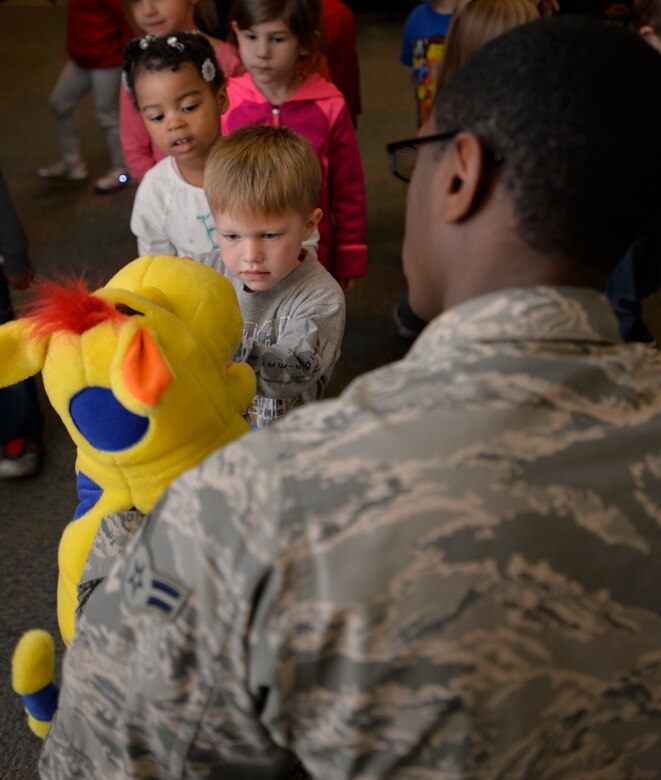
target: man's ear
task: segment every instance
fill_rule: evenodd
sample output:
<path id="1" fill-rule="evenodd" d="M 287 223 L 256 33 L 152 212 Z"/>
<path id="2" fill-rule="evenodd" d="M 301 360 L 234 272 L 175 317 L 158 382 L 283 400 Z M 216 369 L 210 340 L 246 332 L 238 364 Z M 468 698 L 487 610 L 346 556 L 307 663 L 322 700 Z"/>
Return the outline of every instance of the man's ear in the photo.
<path id="1" fill-rule="evenodd" d="M 483 179 L 486 170 L 484 149 L 479 139 L 470 132 L 461 132 L 454 137 L 443 155 L 444 159 L 441 168 L 445 174 L 443 178 L 445 191 L 444 218 L 447 223 L 457 223 L 469 217 L 477 207 L 482 189 Z"/>
<path id="2" fill-rule="evenodd" d="M 305 227 L 304 240 L 307 240 L 318 225 L 323 215 L 323 211 L 319 208 L 315 208 L 309 215 L 305 223 Z"/>

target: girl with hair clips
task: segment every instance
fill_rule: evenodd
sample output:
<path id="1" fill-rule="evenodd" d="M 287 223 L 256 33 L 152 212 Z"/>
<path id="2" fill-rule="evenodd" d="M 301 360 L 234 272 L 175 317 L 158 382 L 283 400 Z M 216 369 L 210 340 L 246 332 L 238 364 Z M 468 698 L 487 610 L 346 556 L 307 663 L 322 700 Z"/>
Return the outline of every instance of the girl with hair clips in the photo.
<path id="1" fill-rule="evenodd" d="M 482 46 L 492 39 L 519 25 L 540 18 L 540 12 L 533 0 L 467 0 L 459 5 L 453 16 L 448 32 L 436 82 L 436 91 L 432 98 L 432 105 L 444 85 L 459 68 L 466 61 Z M 418 317 L 409 304 L 408 291 L 405 291 L 394 310 L 394 319 L 399 335 L 408 340 L 414 340 L 427 324 L 424 320 Z"/>
<path id="2" fill-rule="evenodd" d="M 324 215 L 319 225 L 320 238 L 318 252 L 319 261 L 335 277 L 346 293 L 354 287 L 356 278 L 366 274 L 367 248 L 365 243 L 366 209 L 364 180 L 358 142 L 346 102 L 338 88 L 314 71 L 321 47 L 319 0 L 235 0 L 230 16 L 231 36 L 238 41 L 239 53 L 248 73 L 228 81 L 229 110 L 220 118 L 224 134 L 250 124 L 284 125 L 298 132 L 310 142 L 320 161 L 322 172 L 322 182 L 319 203 Z"/>
<path id="3" fill-rule="evenodd" d="M 211 147 L 221 134 L 219 115 L 228 108 L 223 74 L 217 63 L 212 46 L 202 34 L 190 32 L 156 38 L 151 35 L 131 41 L 125 48 L 124 82 L 153 142 L 165 157 L 146 173 L 136 193 L 131 220 L 131 229 L 137 239 L 139 255 L 166 254 L 190 257 L 207 265 L 217 266 L 219 252 L 214 223 L 203 189 L 204 166 Z"/>
<path id="4" fill-rule="evenodd" d="M 214 48 L 216 59 L 225 77 L 240 75 L 244 70 L 235 47 L 217 38 L 209 36 L 206 32 L 214 29 L 214 22 L 217 18 L 213 0 L 129 0 L 124 0 L 127 10 L 140 33 L 156 36 L 166 36 L 182 31 L 201 31 Z M 149 169 L 165 156 L 151 139 L 139 114 L 125 90 L 120 91 L 120 137 L 126 166 L 134 180 L 141 180 Z"/>

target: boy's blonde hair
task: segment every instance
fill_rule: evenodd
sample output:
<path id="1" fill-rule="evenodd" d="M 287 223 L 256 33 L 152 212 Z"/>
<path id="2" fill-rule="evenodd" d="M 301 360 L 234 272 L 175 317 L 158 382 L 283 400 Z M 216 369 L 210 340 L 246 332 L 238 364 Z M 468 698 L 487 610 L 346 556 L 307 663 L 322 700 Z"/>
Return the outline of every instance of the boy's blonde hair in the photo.
<path id="1" fill-rule="evenodd" d="M 460 4 L 453 16 L 449 29 L 437 79 L 437 89 L 441 88 L 466 60 L 488 41 L 519 25 L 539 18 L 540 14 L 532 0 L 467 0 Z"/>
<path id="2" fill-rule="evenodd" d="M 212 148 L 205 165 L 204 190 L 212 212 L 280 215 L 292 211 L 306 219 L 317 205 L 321 183 L 321 170 L 317 156 L 307 140 L 287 127 L 251 125 L 239 129 L 219 139 Z"/>
<path id="3" fill-rule="evenodd" d="M 661 34 L 661 0 L 634 0 L 632 11 L 631 25 L 635 31 L 639 31 L 643 27 L 648 26 L 652 28 L 657 34 Z"/>

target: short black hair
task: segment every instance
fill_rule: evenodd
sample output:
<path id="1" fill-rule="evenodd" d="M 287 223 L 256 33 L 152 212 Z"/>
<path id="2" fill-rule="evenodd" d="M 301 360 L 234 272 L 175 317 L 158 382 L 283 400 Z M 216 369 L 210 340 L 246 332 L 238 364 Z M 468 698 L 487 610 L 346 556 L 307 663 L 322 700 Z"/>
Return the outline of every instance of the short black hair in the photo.
<path id="1" fill-rule="evenodd" d="M 500 169 L 502 185 L 512 201 L 521 237 L 529 247 L 546 254 L 557 254 L 581 264 L 606 269 L 615 263 L 643 230 L 651 215 L 660 218 L 661 164 L 661 56 L 630 30 L 587 17 L 570 15 L 537 20 L 511 30 L 480 48 L 439 91 L 435 115 L 438 132 L 468 130 L 505 157 Z"/>
<path id="2" fill-rule="evenodd" d="M 213 78 L 202 77 L 213 87 L 218 89 L 225 83 L 225 76 L 217 61 L 213 47 L 203 34 L 195 32 L 178 32 L 173 34 L 157 37 L 150 35 L 140 38 L 135 38 L 127 43 L 124 48 L 124 83 L 131 96 L 133 103 L 137 106 L 135 95 L 135 76 L 145 71 L 153 72 L 168 69 L 175 72 L 186 62 L 193 64 L 202 73 L 212 74 L 205 64 L 208 60 L 213 66 Z"/>

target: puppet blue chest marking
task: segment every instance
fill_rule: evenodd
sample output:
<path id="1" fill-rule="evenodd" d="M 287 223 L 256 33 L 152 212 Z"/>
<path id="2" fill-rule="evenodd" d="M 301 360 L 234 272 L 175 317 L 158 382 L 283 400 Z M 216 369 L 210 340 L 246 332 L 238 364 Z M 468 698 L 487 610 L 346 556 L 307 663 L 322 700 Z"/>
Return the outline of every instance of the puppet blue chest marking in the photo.
<path id="1" fill-rule="evenodd" d="M 99 500 L 103 492 L 102 488 L 84 473 L 79 472 L 77 476 L 76 485 L 79 501 L 73 519 L 76 520 L 91 509 Z"/>

